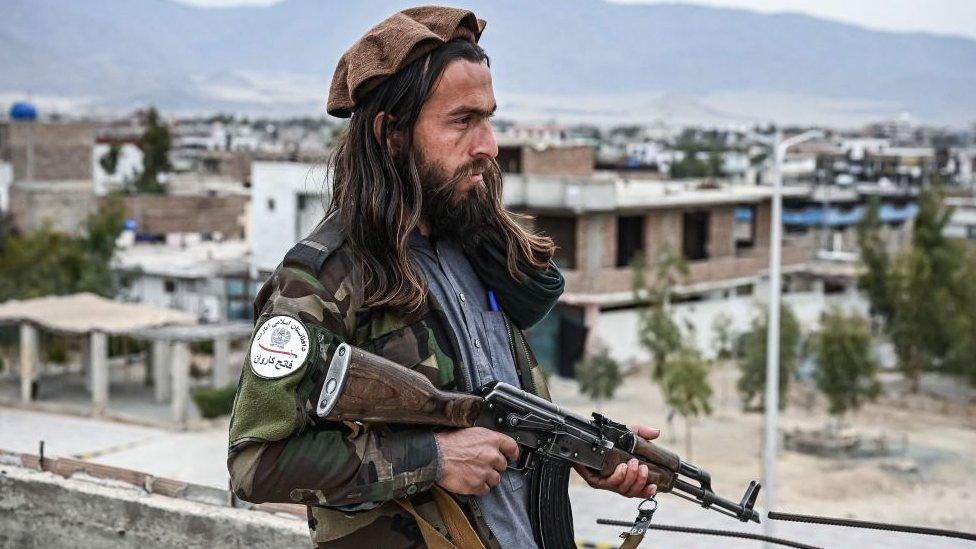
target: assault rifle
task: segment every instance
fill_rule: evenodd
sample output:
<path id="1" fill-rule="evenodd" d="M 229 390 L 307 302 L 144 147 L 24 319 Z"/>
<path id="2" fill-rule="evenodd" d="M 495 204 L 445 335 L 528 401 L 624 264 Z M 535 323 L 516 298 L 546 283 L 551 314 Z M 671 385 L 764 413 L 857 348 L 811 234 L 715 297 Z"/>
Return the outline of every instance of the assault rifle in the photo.
<path id="1" fill-rule="evenodd" d="M 458 428 L 480 426 L 511 436 L 521 447 L 519 462 L 508 467 L 522 471 L 534 470 L 530 512 L 536 539 L 546 547 L 574 547 L 571 509 L 566 495 L 569 470 L 572 464 L 582 465 L 607 476 L 620 464 L 635 458 L 648 466 L 648 481 L 656 484 L 658 493 L 670 493 L 745 522 L 759 522 L 759 513 L 753 509 L 760 487 L 755 481 L 751 482 L 739 504 L 723 498 L 712 491 L 709 472 L 682 460 L 679 456 L 636 435 L 625 426 L 598 414 L 589 419 L 570 412 L 546 400 L 502 382 L 493 382 L 483 387 L 475 394 L 455 393 L 438 390 L 420 373 L 358 348 L 342 343 L 335 351 L 319 396 L 316 413 L 319 417 L 334 421 L 380 422 L 394 424 L 417 424 Z"/>

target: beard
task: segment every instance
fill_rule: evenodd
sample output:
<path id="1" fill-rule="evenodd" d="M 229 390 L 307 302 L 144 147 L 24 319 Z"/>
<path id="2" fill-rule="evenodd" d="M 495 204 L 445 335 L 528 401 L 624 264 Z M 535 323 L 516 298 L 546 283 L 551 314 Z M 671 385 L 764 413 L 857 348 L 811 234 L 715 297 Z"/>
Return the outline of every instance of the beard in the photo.
<path id="1" fill-rule="evenodd" d="M 486 240 L 493 240 L 499 230 L 495 200 L 489 191 L 489 185 L 500 188 L 501 173 L 497 163 L 490 159 L 478 159 L 461 166 L 452 173 L 441 164 L 427 159 L 418 151 L 416 155 L 422 192 L 422 214 L 432 235 L 439 237 L 455 237 L 465 250 L 472 249 Z M 462 184 L 468 183 L 473 173 L 481 173 L 483 179 L 467 189 L 462 189 Z"/>

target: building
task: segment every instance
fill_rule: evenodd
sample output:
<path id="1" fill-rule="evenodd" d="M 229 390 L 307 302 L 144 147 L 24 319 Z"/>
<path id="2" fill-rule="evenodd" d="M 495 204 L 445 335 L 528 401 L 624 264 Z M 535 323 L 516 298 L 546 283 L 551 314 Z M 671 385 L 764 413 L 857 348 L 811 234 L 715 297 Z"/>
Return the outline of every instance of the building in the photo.
<path id="1" fill-rule="evenodd" d="M 135 239 L 139 241 L 160 243 L 185 244 L 201 241 L 214 241 L 246 239 L 248 199 L 246 194 L 217 194 L 178 195 L 149 194 L 129 195 L 122 197 L 125 214 L 135 232 Z"/>
<path id="2" fill-rule="evenodd" d="M 166 245 L 140 244 L 118 250 L 113 259 L 113 270 L 118 273 L 122 282 L 118 298 L 125 301 L 142 303 L 162 308 L 184 311 L 192 314 L 201 322 L 215 323 L 231 320 L 252 320 L 252 297 L 256 290 L 254 281 L 249 277 L 249 250 L 245 240 L 221 242 L 200 242 L 184 245 Z"/>
<path id="3" fill-rule="evenodd" d="M 636 335 L 640 297 L 634 295 L 632 261 L 640 253 L 652 264 L 666 248 L 679 255 L 688 263 L 689 275 L 677 284 L 678 300 L 720 299 L 738 295 L 752 296 L 760 286 L 768 268 L 771 188 L 758 186 L 720 184 L 710 181 L 634 181 L 621 179 L 612 174 L 597 173 L 587 178 L 547 178 L 536 176 L 508 176 L 505 181 L 504 199 L 507 207 L 533 216 L 532 226 L 552 237 L 558 247 L 555 258 L 566 279 L 566 290 L 555 311 L 529 334 L 540 361 L 564 375 L 572 375 L 574 365 L 599 339 L 617 341 L 623 332 Z M 783 247 L 784 272 L 801 272 L 812 251 L 809 238 L 787 239 Z M 614 355 L 626 359 L 635 358 L 634 349 L 617 349 Z M 808 192 L 805 188 L 786 188 L 784 196 L 802 196 Z M 652 274 L 648 274 L 647 284 L 653 283 Z"/>
<path id="4" fill-rule="evenodd" d="M 330 192 L 326 184 L 326 172 L 323 165 L 286 162 L 253 162 L 251 170 L 250 238 L 253 252 L 251 260 L 253 274 L 262 279 L 270 274 L 293 244 L 310 232 L 323 217 Z"/>
<path id="5" fill-rule="evenodd" d="M 93 123 L 83 122 L 44 122 L 36 120 L 14 120 L 0 122 L 0 160 L 8 162 L 13 166 L 14 181 L 41 181 L 92 180 L 92 152 L 95 141 L 95 131 Z"/>
<path id="6" fill-rule="evenodd" d="M 976 245 L 976 198 L 970 197 L 949 197 L 945 199 L 945 205 L 953 209 L 952 216 L 943 231 L 946 236 L 954 238 L 965 239 Z"/>
<path id="7" fill-rule="evenodd" d="M 86 217 L 98 207 L 93 192 L 92 174 L 92 152 L 94 144 L 94 126 L 86 122 L 44 122 L 28 117 L 0 122 L 0 163 L 9 167 L 4 169 L 6 182 L 0 181 L 0 194 L 4 195 L 4 205 L 8 209 L 13 228 L 23 231 L 35 231 L 47 223 L 55 230 L 67 233 L 77 233 Z"/>

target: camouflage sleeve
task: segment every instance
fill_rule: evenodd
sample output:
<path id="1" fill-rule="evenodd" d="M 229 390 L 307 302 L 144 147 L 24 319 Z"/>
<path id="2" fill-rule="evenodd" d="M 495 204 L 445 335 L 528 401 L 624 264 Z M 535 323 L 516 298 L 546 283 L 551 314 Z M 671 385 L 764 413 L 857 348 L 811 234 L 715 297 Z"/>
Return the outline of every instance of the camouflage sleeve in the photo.
<path id="1" fill-rule="evenodd" d="M 231 416 L 228 467 L 234 493 L 249 502 L 289 502 L 348 507 L 401 498 L 429 488 L 441 476 L 439 455 L 432 429 L 416 428 L 393 431 L 387 428 L 361 428 L 352 424 L 319 421 L 314 415 L 315 400 L 333 351 L 355 331 L 353 294 L 349 281 L 342 276 L 341 258 L 330 258 L 317 278 L 300 266 L 284 266 L 274 273 L 257 298 L 263 301 L 245 362 Z"/>

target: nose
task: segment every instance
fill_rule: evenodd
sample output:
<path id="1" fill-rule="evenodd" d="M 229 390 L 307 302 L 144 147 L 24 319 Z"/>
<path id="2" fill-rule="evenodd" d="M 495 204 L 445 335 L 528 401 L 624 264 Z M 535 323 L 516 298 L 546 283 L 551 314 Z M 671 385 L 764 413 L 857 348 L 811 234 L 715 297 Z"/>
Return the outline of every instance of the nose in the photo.
<path id="1" fill-rule="evenodd" d="M 490 121 L 486 117 L 482 123 L 474 138 L 472 145 L 471 155 L 475 157 L 486 157 L 495 158 L 498 154 L 498 147 Z"/>

